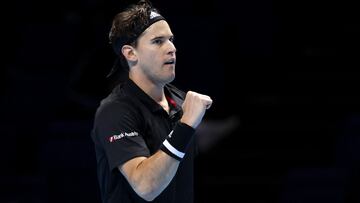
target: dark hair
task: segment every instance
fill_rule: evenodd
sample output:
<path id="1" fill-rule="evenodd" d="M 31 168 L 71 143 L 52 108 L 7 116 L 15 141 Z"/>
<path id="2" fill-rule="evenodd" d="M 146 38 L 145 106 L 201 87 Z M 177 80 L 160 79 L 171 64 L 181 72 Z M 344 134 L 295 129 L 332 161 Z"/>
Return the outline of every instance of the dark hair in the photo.
<path id="1" fill-rule="evenodd" d="M 118 70 L 119 66 L 121 66 L 127 70 L 129 69 L 128 63 L 123 55 L 122 56 L 121 50 L 122 46 L 126 44 L 136 47 L 138 38 L 143 32 L 147 27 L 158 20 L 165 19 L 160 15 L 153 18 L 151 15 L 152 12 L 160 13 L 156 8 L 152 7 L 152 4 L 147 0 L 140 0 L 137 4 L 133 4 L 129 6 L 124 10 L 116 15 L 113 20 L 111 29 L 109 35 L 109 42 L 112 46 L 120 61 L 116 61 L 111 71 L 108 75 L 108 77 Z"/>
<path id="2" fill-rule="evenodd" d="M 137 40 L 140 34 L 144 31 L 143 27 L 149 23 L 149 18 L 151 11 L 155 11 L 158 13 L 157 9 L 153 8 L 151 3 L 145 0 L 141 0 L 136 4 L 131 5 L 121 12 L 117 14 L 114 18 L 112 22 L 112 26 L 109 35 L 109 42 L 113 45 L 114 49 L 121 49 L 121 47 L 116 47 L 118 43 L 131 45 L 136 46 Z M 113 50 L 119 55 L 120 55 L 120 50 Z"/>

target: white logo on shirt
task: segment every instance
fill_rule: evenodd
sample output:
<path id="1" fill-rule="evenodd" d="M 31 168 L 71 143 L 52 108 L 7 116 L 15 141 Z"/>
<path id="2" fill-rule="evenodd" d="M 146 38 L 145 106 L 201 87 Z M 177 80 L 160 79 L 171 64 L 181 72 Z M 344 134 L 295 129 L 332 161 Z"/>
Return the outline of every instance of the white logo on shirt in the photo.
<path id="1" fill-rule="evenodd" d="M 114 135 L 110 137 L 109 138 L 109 142 L 111 143 L 124 137 L 131 137 L 138 136 L 138 132 L 134 132 L 136 131 L 128 133 L 124 132 L 126 133 L 121 133 L 118 135 Z"/>

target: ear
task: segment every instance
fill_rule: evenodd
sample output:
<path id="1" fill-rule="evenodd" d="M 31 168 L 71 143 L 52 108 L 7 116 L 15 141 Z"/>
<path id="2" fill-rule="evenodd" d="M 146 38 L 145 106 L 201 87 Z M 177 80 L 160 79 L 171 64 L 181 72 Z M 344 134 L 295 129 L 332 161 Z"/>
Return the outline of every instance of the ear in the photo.
<path id="1" fill-rule="evenodd" d="M 136 51 L 133 46 L 128 45 L 124 45 L 121 50 L 121 51 L 124 56 L 126 60 L 133 62 L 137 61 L 137 56 Z"/>

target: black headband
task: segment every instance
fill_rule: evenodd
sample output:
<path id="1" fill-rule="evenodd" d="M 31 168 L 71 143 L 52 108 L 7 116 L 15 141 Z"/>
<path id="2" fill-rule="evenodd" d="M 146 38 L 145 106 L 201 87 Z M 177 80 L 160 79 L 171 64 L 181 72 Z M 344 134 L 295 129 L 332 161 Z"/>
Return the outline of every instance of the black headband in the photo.
<path id="1" fill-rule="evenodd" d="M 155 11 L 153 10 L 151 10 L 149 15 L 149 19 L 146 23 L 139 25 L 136 27 L 134 29 L 133 35 L 128 37 L 127 36 L 123 36 L 116 38 L 112 44 L 112 46 L 116 54 L 119 55 L 122 47 L 127 44 L 129 44 L 133 42 L 149 27 L 154 23 L 161 20 L 165 20 L 165 18 Z"/>

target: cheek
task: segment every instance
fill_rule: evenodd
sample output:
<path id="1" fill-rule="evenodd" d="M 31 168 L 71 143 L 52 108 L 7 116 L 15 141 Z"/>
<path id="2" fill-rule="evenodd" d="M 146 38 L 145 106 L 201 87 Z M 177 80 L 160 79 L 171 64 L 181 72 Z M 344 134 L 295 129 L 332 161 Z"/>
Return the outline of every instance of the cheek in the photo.
<path id="1" fill-rule="evenodd" d="M 161 59 L 159 54 L 155 52 L 149 52 L 147 56 L 147 60 L 152 62 L 155 63 L 160 63 L 161 60 L 159 59 Z"/>
<path id="2" fill-rule="evenodd" d="M 161 53 L 160 50 L 147 47 L 149 48 L 142 50 L 141 51 L 141 57 L 142 63 L 150 65 L 152 64 L 156 65 L 154 64 L 162 63 Z"/>

